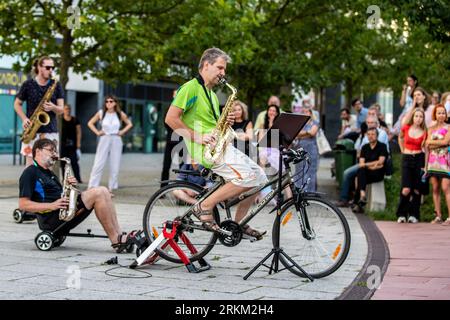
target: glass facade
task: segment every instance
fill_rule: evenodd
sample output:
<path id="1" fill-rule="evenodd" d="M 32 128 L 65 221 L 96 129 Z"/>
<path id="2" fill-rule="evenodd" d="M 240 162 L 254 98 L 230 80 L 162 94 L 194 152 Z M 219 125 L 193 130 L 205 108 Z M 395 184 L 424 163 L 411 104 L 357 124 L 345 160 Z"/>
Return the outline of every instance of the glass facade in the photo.
<path id="1" fill-rule="evenodd" d="M 15 132 L 15 121 L 17 121 L 17 132 L 22 132 L 20 119 L 14 119 L 16 118 L 14 110 L 14 102 L 15 96 L 22 83 L 26 80 L 26 76 L 20 72 L 16 72 L 10 69 L 0 68 L 0 145 L 0 154 L 8 154 L 13 153 L 14 149 L 13 147 Z M 18 145 L 20 139 L 16 139 Z"/>
<path id="2" fill-rule="evenodd" d="M 164 125 L 164 117 L 173 97 L 174 90 L 177 89 L 178 85 L 169 83 L 158 83 L 154 84 L 140 84 L 136 85 L 130 84 L 120 84 L 115 87 L 105 84 L 104 87 L 104 96 L 111 94 L 117 96 L 120 101 L 122 109 L 133 122 L 133 127 L 129 133 L 124 137 L 124 152 L 142 152 L 146 153 L 159 152 L 163 151 L 166 132 Z"/>

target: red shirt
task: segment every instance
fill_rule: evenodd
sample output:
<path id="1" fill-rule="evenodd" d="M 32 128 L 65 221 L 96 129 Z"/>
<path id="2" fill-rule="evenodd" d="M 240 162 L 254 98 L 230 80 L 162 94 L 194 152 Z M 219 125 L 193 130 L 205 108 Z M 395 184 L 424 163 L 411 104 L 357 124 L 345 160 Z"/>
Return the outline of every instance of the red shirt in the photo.
<path id="1" fill-rule="evenodd" d="M 402 130 L 404 137 L 404 148 L 405 148 L 412 151 L 421 151 L 422 149 L 422 144 L 423 142 L 426 138 L 426 130 L 423 135 L 417 138 L 412 138 L 409 134 L 409 130 L 411 126 L 411 125 L 407 124 L 403 126 L 401 130 Z"/>

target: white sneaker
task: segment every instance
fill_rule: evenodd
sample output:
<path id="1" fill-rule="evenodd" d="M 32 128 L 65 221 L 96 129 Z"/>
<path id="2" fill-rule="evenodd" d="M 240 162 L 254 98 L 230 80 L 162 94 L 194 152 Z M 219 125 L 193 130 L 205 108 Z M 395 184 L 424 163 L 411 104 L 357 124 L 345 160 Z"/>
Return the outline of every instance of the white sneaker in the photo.
<path id="1" fill-rule="evenodd" d="M 397 223 L 406 223 L 406 218 L 402 216 L 398 218 Z"/>
<path id="2" fill-rule="evenodd" d="M 418 219 L 413 216 L 411 216 L 408 218 L 408 222 L 411 223 L 418 223 Z"/>

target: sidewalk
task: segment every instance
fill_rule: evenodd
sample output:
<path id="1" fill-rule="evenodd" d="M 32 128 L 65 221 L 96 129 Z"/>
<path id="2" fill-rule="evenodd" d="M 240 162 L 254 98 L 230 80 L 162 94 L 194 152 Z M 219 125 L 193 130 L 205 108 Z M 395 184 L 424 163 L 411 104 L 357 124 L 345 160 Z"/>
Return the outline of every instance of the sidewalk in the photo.
<path id="1" fill-rule="evenodd" d="M 407 300 L 450 300 L 450 227 L 435 225 L 429 223 L 407 224 L 398 224 L 394 222 L 380 221 L 375 223 L 383 234 L 388 244 L 390 253 L 390 263 L 381 285 L 372 298 L 374 300 L 396 299 Z"/>
<path id="2" fill-rule="evenodd" d="M 68 238 L 62 246 L 49 252 L 39 251 L 34 244 L 34 237 L 39 232 L 36 221 L 19 224 L 13 223 L 12 212 L 17 206 L 17 180 L 24 167 L 12 166 L 11 156 L 0 156 L 0 256 L 0 299 L 160 299 L 229 300 L 242 299 L 246 300 L 275 299 L 334 299 L 339 297 L 361 271 L 366 260 L 368 247 L 365 236 L 354 214 L 349 210 L 343 210 L 350 224 L 352 243 L 348 258 L 338 271 L 323 279 L 318 279 L 311 283 L 294 275 L 287 270 L 269 276 L 267 269 L 261 268 L 245 281 L 241 278 L 268 253 L 272 247 L 271 234 L 274 215 L 262 211 L 251 224 L 256 228 L 268 231 L 268 235 L 261 241 L 250 243 L 244 240 L 234 249 L 217 244 L 205 258 L 212 266 L 211 270 L 197 274 L 188 273 L 184 266 L 160 260 L 155 264 L 144 269 L 151 277 L 138 279 L 129 277 L 142 277 L 146 275 L 124 268 L 110 270 L 116 266 L 102 265 L 107 260 L 117 255 L 121 265 L 128 266 L 135 258 L 135 254 L 115 254 L 106 239 Z M 162 164 L 162 154 L 123 154 L 119 180 L 120 186 L 114 199 L 120 224 L 124 230 L 141 229 L 144 206 L 151 195 L 159 186 L 158 181 Z M 329 159 L 323 159 L 320 164 L 319 179 L 320 191 L 333 192 L 334 180 L 330 178 Z M 75 230 L 75 232 L 85 232 L 89 227 L 94 234 L 104 234 L 93 214 Z M 87 182 L 94 155 L 84 155 L 81 163 L 82 179 Z M 73 275 L 79 275 L 79 287 L 73 287 Z M 107 273 L 128 278 L 113 277 Z"/>

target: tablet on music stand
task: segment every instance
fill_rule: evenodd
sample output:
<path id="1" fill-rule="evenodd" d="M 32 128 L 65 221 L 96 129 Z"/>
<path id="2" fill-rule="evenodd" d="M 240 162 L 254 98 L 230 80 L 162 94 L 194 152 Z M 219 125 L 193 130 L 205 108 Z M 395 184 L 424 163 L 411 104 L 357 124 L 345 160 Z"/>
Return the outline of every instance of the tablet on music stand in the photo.
<path id="1" fill-rule="evenodd" d="M 293 141 L 297 136 L 301 130 L 306 124 L 309 120 L 310 116 L 294 114 L 290 113 L 281 113 L 277 118 L 271 127 L 258 143 L 258 147 L 277 148 L 281 145 L 287 148 Z M 276 132 L 280 135 L 277 136 L 273 134 Z"/>

